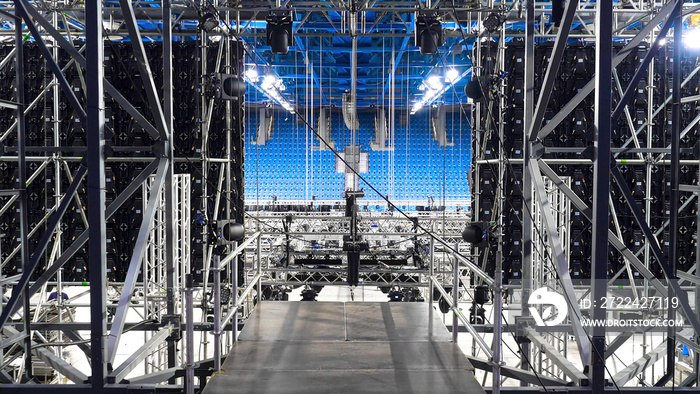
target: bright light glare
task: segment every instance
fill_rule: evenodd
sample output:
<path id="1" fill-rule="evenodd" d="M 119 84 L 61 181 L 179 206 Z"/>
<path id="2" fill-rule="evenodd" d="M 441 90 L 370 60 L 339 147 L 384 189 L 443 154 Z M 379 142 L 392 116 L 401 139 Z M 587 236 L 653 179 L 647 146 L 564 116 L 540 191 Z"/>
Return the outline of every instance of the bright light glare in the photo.
<path id="1" fill-rule="evenodd" d="M 254 68 L 250 68 L 245 71 L 245 76 L 250 80 L 255 82 L 259 76 L 257 70 Z"/>
<path id="2" fill-rule="evenodd" d="M 427 83 L 430 88 L 437 90 L 442 89 L 443 85 L 443 84 L 440 77 L 436 75 L 432 75 L 434 76 L 430 76 L 427 80 Z"/>
<path id="3" fill-rule="evenodd" d="M 414 104 L 412 108 L 412 112 L 414 113 L 421 109 L 423 107 L 423 103 L 420 101 Z"/>
<path id="4" fill-rule="evenodd" d="M 456 69 L 452 68 L 448 70 L 447 70 L 445 74 L 445 81 L 450 84 L 454 82 L 458 79 L 460 75 L 458 71 Z"/>
<path id="5" fill-rule="evenodd" d="M 696 49 L 700 49 L 700 29 L 696 28 L 690 30 L 685 33 L 683 39 L 684 39 L 684 43 L 687 48 Z"/>
<path id="6" fill-rule="evenodd" d="M 272 87 L 273 87 L 277 80 L 277 79 L 274 75 L 270 74 L 267 75 L 266 74 L 261 84 L 261 87 L 266 90 L 267 90 Z"/>

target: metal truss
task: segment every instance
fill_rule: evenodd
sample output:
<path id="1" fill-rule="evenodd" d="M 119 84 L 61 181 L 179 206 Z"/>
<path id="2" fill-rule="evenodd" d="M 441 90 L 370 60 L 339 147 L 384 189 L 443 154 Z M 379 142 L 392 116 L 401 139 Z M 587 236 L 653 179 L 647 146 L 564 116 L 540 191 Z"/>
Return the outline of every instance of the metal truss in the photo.
<path id="1" fill-rule="evenodd" d="M 647 97 L 646 117 L 643 122 L 633 122 L 631 97 L 640 81 L 652 81 L 656 65 L 652 61 L 663 40 L 672 41 L 667 35 L 674 23 L 678 26 L 684 16 L 696 10 L 693 6 L 672 1 L 649 8 L 641 3 L 633 6 L 643 22 L 622 36 L 612 2 L 597 2 L 598 10 L 587 15 L 596 20 L 596 78 L 587 82 L 569 102 L 561 103 L 559 111 L 544 118 L 566 41 L 578 34 L 571 25 L 582 22 L 576 13 L 589 5 L 570 0 L 551 50 L 548 67 L 541 82 L 539 97 L 535 96 L 535 72 L 534 43 L 541 32 L 536 31 L 537 4 L 524 4 L 525 69 L 524 78 L 524 159 L 507 159 L 501 143 L 496 158 L 485 158 L 483 150 L 475 152 L 475 180 L 485 169 L 502 175 L 507 167 L 522 168 L 523 283 L 509 285 L 515 294 L 511 302 L 522 302 L 522 322 L 527 322 L 529 312 L 526 304 L 532 290 L 542 287 L 557 289 L 566 296 L 573 331 L 547 330 L 545 335 L 527 329 L 519 334 L 527 338 L 520 345 L 524 355 L 521 367 L 528 371 L 533 365 L 537 374 L 572 382 L 576 385 L 592 385 L 594 392 L 604 392 L 606 383 L 621 386 L 631 381 L 649 382 L 647 370 L 656 360 L 665 359 L 666 376 L 650 385 L 663 386 L 675 378 L 676 385 L 692 385 L 697 374 L 692 366 L 682 380 L 676 364 L 678 341 L 692 348 L 697 345 L 688 337 L 695 337 L 700 324 L 697 314 L 697 266 L 686 272 L 676 269 L 677 232 L 671 229 L 668 244 L 669 256 L 663 253 L 658 238 L 665 228 L 675 229 L 679 211 L 696 204 L 696 195 L 673 194 L 667 220 L 660 229 L 650 229 L 652 171 L 657 165 L 677 172 L 681 165 L 692 168 L 700 166 L 698 160 L 679 160 L 679 140 L 693 129 L 698 120 L 681 129 L 680 106 L 693 98 L 681 96 L 681 89 L 698 71 L 680 74 L 681 29 L 674 29 L 673 49 L 674 54 L 672 94 L 659 101 L 651 84 L 645 93 Z M 617 288 L 622 282 L 625 295 L 637 297 L 653 294 L 678 296 L 678 309 L 671 307 L 658 312 L 643 311 L 631 312 L 641 317 L 673 319 L 677 312 L 684 317 L 686 326 L 667 330 L 665 342 L 654 349 L 647 346 L 651 333 L 622 333 L 614 337 L 602 327 L 586 332 L 575 321 L 582 317 L 602 319 L 620 316 L 615 312 L 597 306 L 587 310 L 579 308 L 581 299 L 623 294 Z M 557 174 L 557 166 L 574 164 L 575 160 L 542 157 L 548 154 L 582 152 L 583 148 L 543 147 L 544 138 L 567 119 L 575 108 L 592 93 L 595 97 L 596 150 L 592 160 L 584 159 L 576 164 L 593 167 L 594 178 L 592 205 L 572 190 L 571 179 Z M 581 286 L 571 281 L 569 274 L 569 244 L 574 239 L 568 231 L 572 218 L 567 216 L 574 211 L 584 216 L 593 229 L 591 285 Z M 610 185 L 611 179 L 615 180 L 646 240 L 643 247 L 633 251 L 627 248 L 619 219 L 613 205 Z M 643 358 L 619 370 L 605 366 L 605 359 L 611 357 L 632 337 L 641 338 L 646 352 Z M 475 146 L 482 146 L 492 133 L 497 134 L 504 121 L 496 110 L 493 122 L 482 124 L 483 114 L 494 110 L 483 103 L 474 107 Z M 652 148 L 652 126 L 667 110 L 673 113 L 672 143 L 665 148 Z M 618 66 L 641 43 L 645 43 L 650 53 L 639 59 L 627 90 L 622 88 Z M 620 170 L 623 165 L 644 169 L 646 180 L 645 198 L 635 200 Z M 611 134 L 620 116 L 633 133 L 621 146 L 611 146 Z M 624 256 L 624 268 L 609 274 L 608 249 L 615 250 Z M 572 366 L 567 343 L 572 334 L 579 348 L 578 356 L 585 369 Z M 501 218 L 510 208 L 500 196 L 500 187 L 496 192 L 495 218 Z M 500 61 L 508 44 L 503 43 L 503 37 L 523 37 L 501 29 L 496 64 Z M 648 269 L 653 258 L 660 262 L 664 277 L 660 279 Z M 612 41 L 626 36 L 623 49 L 613 53 Z M 678 175 L 673 190 L 697 192 L 694 187 L 677 185 Z M 475 207 L 479 207 L 480 189 L 474 185 Z M 625 161 L 622 155 L 625 148 L 636 157 Z M 611 93 L 616 85 L 618 93 L 615 106 Z M 485 48 L 475 47 L 475 61 Z M 690 282 L 691 286 L 683 286 L 679 279 Z M 510 390 L 493 388 L 493 392 L 506 392 Z M 490 365 L 487 370 L 496 374 L 496 369 Z M 647 141 L 639 137 L 643 130 Z M 629 279 L 619 279 L 625 273 Z"/>

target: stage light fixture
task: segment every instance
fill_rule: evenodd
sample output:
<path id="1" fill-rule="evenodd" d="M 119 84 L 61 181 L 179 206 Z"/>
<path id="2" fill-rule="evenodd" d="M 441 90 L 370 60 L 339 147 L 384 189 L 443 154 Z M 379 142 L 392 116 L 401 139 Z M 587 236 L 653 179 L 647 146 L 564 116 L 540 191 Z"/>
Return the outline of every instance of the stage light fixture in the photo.
<path id="1" fill-rule="evenodd" d="M 486 19 L 482 22 L 484 28 L 490 33 L 494 33 L 500 29 L 504 21 L 500 14 L 494 12 L 489 14 Z"/>
<path id="2" fill-rule="evenodd" d="M 214 31 L 219 27 L 220 21 L 214 8 L 210 3 L 200 11 L 200 14 L 198 19 L 199 23 L 199 27 L 204 31 L 208 33 L 212 33 Z"/>
<path id="3" fill-rule="evenodd" d="M 318 294 L 315 290 L 311 288 L 306 288 L 308 289 L 303 290 L 301 294 L 302 298 L 302 301 L 317 301 L 316 298 Z"/>
<path id="4" fill-rule="evenodd" d="M 389 292 L 388 296 L 389 298 L 389 302 L 402 302 L 404 297 L 404 293 L 399 289 L 393 289 Z"/>
<path id="5" fill-rule="evenodd" d="M 420 47 L 420 53 L 431 55 L 438 52 L 438 48 L 444 45 L 442 26 L 439 16 L 435 13 L 431 13 L 429 14 L 420 14 L 416 15 L 415 30 L 415 39 L 416 45 Z"/>
<path id="6" fill-rule="evenodd" d="M 237 100 L 245 94 L 246 88 L 245 81 L 239 78 L 238 76 L 230 74 L 225 74 L 217 73 L 215 76 L 215 94 L 216 98 L 228 100 Z"/>
<path id="7" fill-rule="evenodd" d="M 460 79 L 460 74 L 456 69 L 452 68 L 449 68 L 445 73 L 445 82 L 449 84 L 453 84 L 456 81 Z"/>
<path id="8" fill-rule="evenodd" d="M 266 35 L 267 37 L 267 44 L 271 47 L 272 53 L 286 55 L 292 42 L 292 18 L 290 13 L 287 10 L 282 9 L 278 10 L 271 10 L 266 19 L 267 23 Z"/>
<path id="9" fill-rule="evenodd" d="M 465 228 L 462 233 L 463 240 L 473 245 L 478 247 L 482 246 L 486 244 L 488 239 L 488 222 L 470 222 Z"/>
<path id="10" fill-rule="evenodd" d="M 475 288 L 474 295 L 474 302 L 480 305 L 484 305 L 485 303 L 489 302 L 490 298 L 490 295 L 488 286 L 484 285 L 480 285 Z"/>
<path id="11" fill-rule="evenodd" d="M 243 239 L 245 234 L 245 229 L 243 225 L 232 220 L 218 220 L 217 223 L 217 234 L 221 240 L 225 243 L 231 243 L 239 241 Z"/>

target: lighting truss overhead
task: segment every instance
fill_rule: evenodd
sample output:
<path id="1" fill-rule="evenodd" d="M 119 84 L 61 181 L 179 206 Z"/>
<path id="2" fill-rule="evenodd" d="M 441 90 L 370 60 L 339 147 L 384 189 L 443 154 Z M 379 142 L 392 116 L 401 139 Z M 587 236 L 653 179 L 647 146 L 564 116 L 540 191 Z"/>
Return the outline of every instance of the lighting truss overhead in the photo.
<path id="1" fill-rule="evenodd" d="M 471 68 L 461 73 L 456 68 L 451 68 L 445 71 L 444 83 L 442 77 L 438 75 L 431 75 L 427 77 L 418 89 L 424 93 L 414 102 L 411 108 L 411 114 L 414 114 L 427 105 L 431 104 L 446 92 L 449 87 L 454 85 L 471 72 Z"/>
<path id="2" fill-rule="evenodd" d="M 244 73 L 244 79 L 253 86 L 264 94 L 269 98 L 284 108 L 284 109 L 293 114 L 295 113 L 294 106 L 280 93 L 287 89 L 280 78 L 273 74 L 267 74 L 263 76 L 260 76 L 257 70 L 253 68 L 249 68 Z"/>

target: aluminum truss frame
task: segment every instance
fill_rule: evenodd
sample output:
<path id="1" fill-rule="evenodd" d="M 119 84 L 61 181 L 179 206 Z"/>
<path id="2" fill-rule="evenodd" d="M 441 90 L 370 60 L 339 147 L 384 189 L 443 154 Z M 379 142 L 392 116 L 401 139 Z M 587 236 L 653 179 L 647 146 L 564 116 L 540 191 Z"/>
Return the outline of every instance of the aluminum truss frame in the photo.
<path id="1" fill-rule="evenodd" d="M 661 230 L 649 231 L 650 203 L 638 207 L 629 190 L 622 191 L 646 237 L 645 247 L 636 253 L 626 248 L 617 219 L 611 220 L 608 213 L 612 208 L 609 183 L 613 176 L 620 185 L 624 180 L 616 166 L 626 164 L 645 167 L 648 197 L 651 193 L 651 165 L 669 166 L 676 171 L 680 165 L 697 166 L 698 160 L 680 161 L 677 154 L 678 140 L 694 127 L 695 121 L 683 130 L 676 126 L 673 132 L 675 141 L 666 149 L 651 149 L 651 124 L 669 103 L 677 113 L 679 104 L 693 100 L 681 96 L 681 89 L 697 71 L 683 77 L 677 70 L 674 76 L 673 95 L 655 105 L 650 88 L 647 120 L 642 124 L 632 124 L 628 106 L 634 88 L 641 79 L 651 80 L 654 65 L 651 61 L 662 39 L 674 24 L 679 25 L 680 17 L 696 11 L 696 7 L 672 1 L 656 4 L 641 20 L 635 35 L 627 37 L 625 48 L 613 55 L 611 45 L 612 39 L 625 37 L 614 26 L 619 22 L 609 2 L 598 2 L 598 7 L 605 7 L 605 13 L 595 11 L 597 34 L 596 79 L 588 81 L 568 103 L 562 103 L 561 109 L 541 125 L 555 73 L 548 72 L 541 83 L 540 101 L 535 98 L 533 44 L 538 35 L 535 31 L 536 3 L 526 2 L 523 6 L 525 13 L 525 52 L 524 159 L 486 159 L 475 154 L 476 180 L 481 169 L 488 166 L 523 165 L 523 284 L 511 286 L 525 304 L 532 290 L 547 283 L 537 282 L 537 268 L 546 254 L 559 263 L 559 272 L 566 276 L 568 268 L 566 246 L 559 245 L 566 236 L 553 218 L 533 221 L 543 209 L 553 214 L 562 213 L 560 209 L 548 208 L 554 196 L 550 184 L 559 189 L 558 198 L 562 198 L 592 222 L 594 242 L 593 247 L 594 285 L 585 292 L 565 280 L 550 284 L 552 288 L 565 286 L 571 314 L 580 316 L 579 301 L 590 294 L 595 299 L 617 293 L 613 283 L 623 271 L 639 273 L 642 283 L 630 281 L 631 290 L 636 294 L 649 294 L 650 290 L 665 297 L 670 294 L 679 297 L 679 310 L 686 319 L 685 332 L 676 327 L 667 334 L 669 345 L 648 349 L 643 358 L 622 370 L 606 371 L 604 359 L 612 356 L 632 337 L 641 337 L 647 350 L 648 334 L 623 333 L 611 339 L 601 327 L 589 338 L 587 332 L 576 336 L 592 348 L 590 354 L 583 358 L 583 364 L 592 366 L 578 371 L 566 358 L 566 350 L 552 348 L 555 343 L 531 332 L 527 336 L 534 342 L 522 341 L 521 348 L 528 359 L 549 363 L 557 368 L 544 376 L 566 378 L 553 371 L 561 371 L 580 383 L 592 382 L 593 392 L 604 392 L 606 384 L 617 382 L 620 386 L 637 377 L 646 382 L 646 370 L 655 360 L 665 358 L 667 375 L 657 384 L 663 385 L 673 377 L 676 350 L 675 339 L 692 348 L 696 345 L 688 339 L 700 328 L 697 314 L 688 298 L 696 298 L 697 276 L 692 271 L 675 273 L 674 264 L 665 262 L 657 237 L 688 204 L 695 204 L 693 197 L 682 200 L 675 198 L 670 221 L 666 221 Z M 574 164 L 567 159 L 544 159 L 541 154 L 566 150 L 555 148 L 542 148 L 541 141 L 568 117 L 571 112 L 591 93 L 595 93 L 596 105 L 597 154 L 593 160 L 579 160 L 576 164 L 593 165 L 596 177 L 592 206 L 582 200 L 553 168 L 557 164 Z M 635 47 L 644 41 L 649 42 L 650 53 L 645 58 L 641 58 L 629 89 L 623 92 L 615 69 Z M 625 116 L 633 134 L 621 147 L 633 146 L 631 153 L 637 154 L 638 160 L 622 161 L 618 157 L 622 149 L 610 145 L 610 134 L 619 115 Z M 625 257 L 625 268 L 612 276 L 607 274 L 608 244 Z M 490 126 L 478 122 L 485 110 L 483 104 L 477 104 L 474 109 L 476 145 L 480 145 Z M 550 67 L 557 66 L 558 51 L 564 44 L 560 39 L 570 27 L 566 15 L 553 45 Z M 663 283 L 648 270 L 651 255 L 661 259 L 665 277 Z M 612 313 L 599 307 L 587 312 L 594 318 L 604 318 Z M 612 83 L 617 83 L 619 94 L 617 107 L 613 108 L 611 98 L 606 92 L 613 92 Z M 681 29 L 675 29 L 674 53 L 680 53 Z M 636 135 L 646 129 L 648 141 L 640 141 Z M 689 281 L 693 285 L 681 287 L 677 277 Z M 546 356 L 532 352 L 534 346 L 545 351 Z M 684 385 L 695 380 L 692 370 Z M 501 205 L 494 207 L 494 212 L 504 212 L 505 208 Z M 481 49 L 476 45 L 475 68 Z M 530 313 L 524 306 L 521 314 L 525 319 Z M 687 186 L 680 191 L 695 192 L 694 188 Z M 530 369 L 523 356 L 522 369 Z M 546 337 L 556 334 L 556 330 L 547 330 Z M 670 308 L 668 319 L 674 316 L 674 308 Z M 677 155 L 664 161 L 664 155 Z M 608 229 L 613 222 L 617 232 Z M 669 250 L 676 249 L 672 240 Z M 680 118 L 675 118 L 674 124 L 680 124 Z M 474 197 L 479 198 L 478 187 Z M 652 393 L 656 388 L 646 388 Z M 548 234 L 544 239 L 539 234 Z"/>

